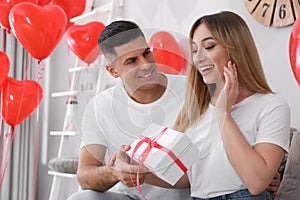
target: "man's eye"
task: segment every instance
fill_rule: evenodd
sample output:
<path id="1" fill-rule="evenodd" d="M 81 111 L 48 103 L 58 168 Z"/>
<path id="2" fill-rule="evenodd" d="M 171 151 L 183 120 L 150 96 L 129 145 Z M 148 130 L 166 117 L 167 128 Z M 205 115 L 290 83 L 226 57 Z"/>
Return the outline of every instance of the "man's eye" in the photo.
<path id="1" fill-rule="evenodd" d="M 197 53 L 197 49 L 192 49 L 191 53 L 192 51 L 192 54 L 196 54 Z"/>
<path id="2" fill-rule="evenodd" d="M 126 64 L 131 64 L 135 62 L 137 60 L 135 59 L 130 59 L 128 60 L 127 60 Z"/>

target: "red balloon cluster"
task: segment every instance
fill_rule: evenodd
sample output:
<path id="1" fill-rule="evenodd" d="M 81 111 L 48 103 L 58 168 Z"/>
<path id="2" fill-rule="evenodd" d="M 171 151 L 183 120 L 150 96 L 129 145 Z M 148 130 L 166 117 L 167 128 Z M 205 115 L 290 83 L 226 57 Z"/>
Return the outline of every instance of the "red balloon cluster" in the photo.
<path id="1" fill-rule="evenodd" d="M 8 76 L 10 62 L 6 54 L 0 51 L 0 85 L 2 110 L 1 114 L 5 122 L 11 126 L 15 126 L 19 124 L 23 121 L 30 115 L 31 115 L 40 103 L 42 99 L 43 93 L 41 86 L 36 82 L 31 80 L 19 81 L 12 78 Z"/>
<path id="2" fill-rule="evenodd" d="M 292 68 L 293 73 L 295 78 L 296 78 L 298 84 L 300 87 L 300 18 L 297 18 L 297 19 L 294 24 L 290 35 L 289 48 L 289 55 L 290 61 Z"/>
<path id="3" fill-rule="evenodd" d="M 22 45 L 30 54 L 30 55 L 39 60 L 42 60 L 49 56 L 55 48 L 63 36 L 66 28 L 67 19 L 65 13 L 60 7 L 53 5 L 38 6 L 38 5 L 30 3 L 19 3 L 12 8 L 9 16 L 10 24 L 15 35 L 18 40 Z"/>
<path id="4" fill-rule="evenodd" d="M 158 65 L 158 71 L 169 74 L 180 74 L 185 71 L 186 64 L 186 60 L 183 51 L 179 45 L 174 37 L 170 33 L 163 31 L 159 31 L 152 35 L 149 42 L 150 47 L 151 47 L 157 63 Z"/>
<path id="5" fill-rule="evenodd" d="M 65 34 L 65 39 L 68 46 L 80 59 L 88 64 L 92 63 L 93 62 L 98 58 L 101 53 L 100 49 L 98 45 L 98 39 L 105 27 L 105 25 L 100 22 L 92 22 L 82 25 L 74 25 L 68 28 Z"/>
<path id="6" fill-rule="evenodd" d="M 81 15 L 84 11 L 86 6 L 86 0 L 9 0 L 0 0 L 0 26 L 9 32 L 12 30 L 18 40 L 31 56 L 40 61 L 49 56 L 61 40 L 67 28 L 73 25 L 70 21 L 71 18 Z"/>

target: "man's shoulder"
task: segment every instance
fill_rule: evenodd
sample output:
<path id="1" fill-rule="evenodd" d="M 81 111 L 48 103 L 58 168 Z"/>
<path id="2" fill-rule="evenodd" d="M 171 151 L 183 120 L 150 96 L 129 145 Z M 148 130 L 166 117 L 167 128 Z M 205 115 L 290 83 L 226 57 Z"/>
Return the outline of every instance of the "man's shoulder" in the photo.
<path id="1" fill-rule="evenodd" d="M 116 92 L 116 91 L 120 90 L 120 88 L 121 84 L 117 84 L 113 86 L 112 86 L 101 91 L 94 96 L 94 98 L 102 98 L 109 97 L 115 94 Z"/>
<path id="2" fill-rule="evenodd" d="M 187 76 L 181 75 L 165 74 L 166 78 L 167 76 L 168 82 L 168 87 L 181 86 L 185 86 L 187 80 L 186 77 Z"/>
<path id="3" fill-rule="evenodd" d="M 117 94 L 119 90 L 119 86 L 117 85 L 115 85 L 111 87 L 101 91 L 93 96 L 94 97 L 90 100 L 89 104 L 96 103 L 98 105 L 105 105 L 106 103 L 110 103 L 115 95 L 117 95 Z"/>

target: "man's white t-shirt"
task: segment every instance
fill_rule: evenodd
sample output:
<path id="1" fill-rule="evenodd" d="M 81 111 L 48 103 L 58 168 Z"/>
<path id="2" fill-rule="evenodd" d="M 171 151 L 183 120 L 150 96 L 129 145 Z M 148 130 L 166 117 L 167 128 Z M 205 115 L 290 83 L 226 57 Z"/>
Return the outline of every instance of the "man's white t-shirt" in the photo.
<path id="1" fill-rule="evenodd" d="M 154 123 L 171 128 L 172 128 L 183 103 L 184 99 L 186 83 L 186 77 L 177 75 L 166 75 L 168 80 L 168 86 L 162 97 L 154 102 L 149 104 L 140 104 L 131 99 L 126 92 L 121 82 L 115 86 L 104 91 L 96 95 L 88 104 L 83 117 L 82 126 L 82 138 L 81 147 L 92 144 L 100 144 L 107 147 L 107 156 L 119 150 L 120 146 L 126 144 L 130 145 L 150 123 Z M 190 199 L 190 194 L 189 189 L 166 189 L 148 185 L 149 184 L 142 184 L 141 186 L 144 194 L 149 199 L 160 199 L 164 196 L 164 199 L 181 200 Z M 139 192 L 134 188 L 129 188 L 121 183 L 117 184 L 117 189 L 121 192 L 135 198 L 143 199 Z"/>
<path id="2" fill-rule="evenodd" d="M 189 128 L 186 133 L 199 150 L 199 160 L 194 163 L 188 171 L 188 174 L 191 185 L 191 196 L 201 198 L 210 198 L 225 194 L 228 194 L 246 188 L 242 181 L 237 174 L 229 161 L 224 148 L 214 107 L 210 104 L 204 116 L 200 119 L 198 123 Z M 258 143 L 268 142 L 279 146 L 288 152 L 290 123 L 290 111 L 286 102 L 281 98 L 273 94 L 260 94 L 256 93 L 233 106 L 232 111 L 232 116 L 249 144 L 253 146 Z"/>

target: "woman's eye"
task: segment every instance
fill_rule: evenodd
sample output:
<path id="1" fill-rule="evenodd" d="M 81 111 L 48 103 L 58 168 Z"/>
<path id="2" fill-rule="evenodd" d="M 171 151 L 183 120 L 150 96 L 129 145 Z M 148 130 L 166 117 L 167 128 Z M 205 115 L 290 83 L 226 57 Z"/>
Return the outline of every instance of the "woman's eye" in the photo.
<path id="1" fill-rule="evenodd" d="M 213 48 L 217 45 L 212 45 L 205 47 L 206 50 L 208 50 Z"/>

